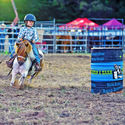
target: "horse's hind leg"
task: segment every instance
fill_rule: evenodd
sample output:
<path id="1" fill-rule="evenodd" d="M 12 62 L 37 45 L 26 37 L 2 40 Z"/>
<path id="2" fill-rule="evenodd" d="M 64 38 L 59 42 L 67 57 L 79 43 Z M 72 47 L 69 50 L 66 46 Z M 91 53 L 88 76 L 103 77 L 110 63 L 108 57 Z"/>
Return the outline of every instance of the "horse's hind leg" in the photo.
<path id="1" fill-rule="evenodd" d="M 25 73 L 22 73 L 20 78 L 19 81 L 19 86 L 22 88 L 24 84 L 24 81 L 28 73 L 28 71 L 25 71 Z"/>
<path id="2" fill-rule="evenodd" d="M 33 78 L 34 78 L 36 74 L 35 72 L 32 76 L 31 74 L 31 77 L 28 81 L 28 83 L 31 83 Z"/>

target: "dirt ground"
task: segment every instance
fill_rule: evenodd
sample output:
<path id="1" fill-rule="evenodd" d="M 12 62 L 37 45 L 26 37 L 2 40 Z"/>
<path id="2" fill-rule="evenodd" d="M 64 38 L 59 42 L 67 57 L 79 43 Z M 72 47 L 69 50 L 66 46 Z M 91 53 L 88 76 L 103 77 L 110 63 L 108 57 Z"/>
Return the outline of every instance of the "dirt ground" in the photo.
<path id="1" fill-rule="evenodd" d="M 90 63 L 91 59 L 90 55 L 70 55 L 66 54 L 62 55 L 51 55 L 47 54 L 49 55 L 45 55 L 45 65 L 43 70 L 32 82 L 29 87 L 25 87 L 22 91 L 15 88 L 9 86 L 10 82 L 10 78 L 6 77 L 9 70 L 6 66 L 5 62 L 7 58 L 0 64 L 0 125 L 58 125 L 125 125 L 125 88 L 122 93 L 112 93 L 101 95 L 97 94 L 93 94 L 90 92 L 91 82 L 91 75 L 90 71 L 91 71 Z M 1 61 L 5 57 L 0 56 Z M 124 74 L 125 77 L 125 71 Z"/>

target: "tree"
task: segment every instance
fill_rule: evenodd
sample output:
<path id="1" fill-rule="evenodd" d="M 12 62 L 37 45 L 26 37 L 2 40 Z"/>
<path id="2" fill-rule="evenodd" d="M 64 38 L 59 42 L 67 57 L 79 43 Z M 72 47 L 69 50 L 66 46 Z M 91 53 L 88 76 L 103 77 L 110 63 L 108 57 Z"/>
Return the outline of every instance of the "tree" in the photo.
<path id="1" fill-rule="evenodd" d="M 85 3 L 81 2 L 81 15 L 91 18 L 92 17 L 94 17 L 97 18 L 95 17 L 99 18 L 110 17 L 112 13 L 113 10 L 111 10 L 113 9 L 107 6 L 99 0 L 95 0 L 91 2 L 90 1 L 88 2 L 83 2 Z"/>
<path id="2" fill-rule="evenodd" d="M 79 17 L 83 17 L 92 18 L 90 17 L 99 18 L 123 18 L 125 15 L 125 1 L 123 0 L 81 0 L 29 0 L 14 0 L 16 5 L 20 20 L 23 20 L 24 16 L 28 13 L 30 13 L 34 14 L 37 18 L 37 20 L 52 20 L 55 18 L 57 23 L 66 23 L 75 19 Z M 11 5 L 10 0 L 5 0 L 9 3 L 1 2 L 4 0 L 0 0 L 0 20 L 13 20 L 15 16 Z"/>

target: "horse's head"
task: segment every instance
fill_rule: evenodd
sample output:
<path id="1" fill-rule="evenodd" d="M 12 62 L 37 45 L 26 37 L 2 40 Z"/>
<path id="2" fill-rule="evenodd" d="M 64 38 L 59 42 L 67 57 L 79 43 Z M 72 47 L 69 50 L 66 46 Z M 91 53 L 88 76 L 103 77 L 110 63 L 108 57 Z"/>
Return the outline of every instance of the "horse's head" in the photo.
<path id="1" fill-rule="evenodd" d="M 24 63 L 26 60 L 29 52 L 31 51 L 32 47 L 30 43 L 26 40 L 23 41 L 19 43 L 16 43 L 16 50 L 17 56 L 17 60 L 19 64 L 20 65 L 24 64 Z"/>

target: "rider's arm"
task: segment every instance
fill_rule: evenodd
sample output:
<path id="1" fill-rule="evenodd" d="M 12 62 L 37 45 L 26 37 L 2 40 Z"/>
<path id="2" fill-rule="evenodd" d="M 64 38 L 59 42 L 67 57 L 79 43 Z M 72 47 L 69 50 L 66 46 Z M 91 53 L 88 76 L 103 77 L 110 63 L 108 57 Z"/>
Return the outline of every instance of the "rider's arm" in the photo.
<path id="1" fill-rule="evenodd" d="M 32 43 L 35 43 L 34 39 L 33 41 L 32 39 Z"/>
<path id="2" fill-rule="evenodd" d="M 21 28 L 19 34 L 18 35 L 18 39 L 17 37 L 18 41 L 22 41 L 24 36 L 25 30 L 24 32 L 24 28 L 25 27 Z"/>
<path id="3" fill-rule="evenodd" d="M 32 42 L 33 43 L 37 42 L 39 40 L 37 31 L 36 30 L 35 28 L 34 30 L 34 34 Z"/>

